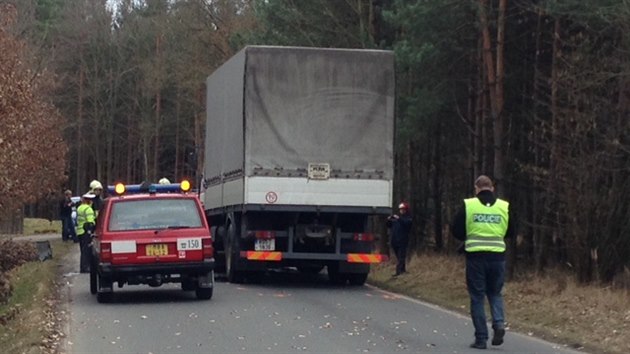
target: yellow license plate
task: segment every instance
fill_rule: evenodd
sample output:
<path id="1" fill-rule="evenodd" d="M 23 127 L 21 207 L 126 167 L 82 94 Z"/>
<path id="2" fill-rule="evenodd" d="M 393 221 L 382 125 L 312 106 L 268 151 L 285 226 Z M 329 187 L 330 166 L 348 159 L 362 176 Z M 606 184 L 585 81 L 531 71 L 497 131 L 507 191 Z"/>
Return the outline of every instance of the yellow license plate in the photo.
<path id="1" fill-rule="evenodd" d="M 168 248 L 166 244 L 148 244 L 150 245 L 146 245 L 146 255 L 149 256 L 159 256 L 168 255 Z"/>

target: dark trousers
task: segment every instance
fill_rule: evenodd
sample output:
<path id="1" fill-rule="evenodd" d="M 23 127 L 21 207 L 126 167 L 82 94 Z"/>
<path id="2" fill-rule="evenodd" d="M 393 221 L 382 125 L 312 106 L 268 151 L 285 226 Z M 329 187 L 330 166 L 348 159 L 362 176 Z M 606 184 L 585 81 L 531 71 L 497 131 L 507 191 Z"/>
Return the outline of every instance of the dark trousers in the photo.
<path id="1" fill-rule="evenodd" d="M 90 263 L 91 251 L 90 247 L 91 237 L 88 232 L 78 236 L 79 240 L 80 254 L 81 252 L 80 259 L 80 272 L 83 273 L 89 272 L 90 268 Z"/>
<path id="2" fill-rule="evenodd" d="M 486 297 L 489 302 L 493 328 L 504 328 L 504 306 L 502 294 L 502 290 L 504 283 L 505 261 L 488 260 L 483 258 L 474 258 L 468 257 L 466 263 L 466 280 L 471 302 L 471 317 L 475 330 L 475 336 L 476 340 L 485 342 L 488 338 L 488 329 L 486 321 L 485 308 L 485 303 Z"/>
<path id="3" fill-rule="evenodd" d="M 396 270 L 396 275 L 406 272 L 406 262 L 407 246 L 392 245 L 392 248 L 396 257 L 397 261 Z"/>
<path id="4" fill-rule="evenodd" d="M 75 226 L 74 224 L 71 216 L 63 216 L 62 218 L 61 216 L 62 226 L 62 240 L 66 241 L 69 240 L 74 240 L 76 237 Z"/>

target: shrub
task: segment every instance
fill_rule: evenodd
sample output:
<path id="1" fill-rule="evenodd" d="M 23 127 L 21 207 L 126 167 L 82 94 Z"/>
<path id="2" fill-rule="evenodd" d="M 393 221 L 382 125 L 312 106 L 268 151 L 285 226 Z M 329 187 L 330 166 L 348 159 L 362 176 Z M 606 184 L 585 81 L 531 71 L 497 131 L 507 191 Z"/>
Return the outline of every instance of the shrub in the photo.
<path id="1" fill-rule="evenodd" d="M 21 265 L 27 262 L 38 260 L 38 252 L 33 242 L 16 242 L 10 239 L 7 240 L 0 240 L 0 303 L 6 303 L 11 295 L 12 288 L 8 276 L 8 272 L 12 269 Z"/>

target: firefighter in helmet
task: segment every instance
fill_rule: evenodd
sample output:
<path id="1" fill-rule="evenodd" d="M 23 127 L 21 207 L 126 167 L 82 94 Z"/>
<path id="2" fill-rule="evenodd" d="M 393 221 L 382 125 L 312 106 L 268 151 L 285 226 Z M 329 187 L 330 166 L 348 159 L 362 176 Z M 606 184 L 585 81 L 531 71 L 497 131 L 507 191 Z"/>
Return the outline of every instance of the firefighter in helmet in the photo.
<path id="1" fill-rule="evenodd" d="M 94 194 L 95 196 L 92 203 L 92 208 L 95 212 L 95 215 L 98 216 L 98 214 L 103 204 L 103 187 L 101 183 L 97 180 L 92 180 L 90 183 L 89 187 L 90 189 L 89 193 Z"/>

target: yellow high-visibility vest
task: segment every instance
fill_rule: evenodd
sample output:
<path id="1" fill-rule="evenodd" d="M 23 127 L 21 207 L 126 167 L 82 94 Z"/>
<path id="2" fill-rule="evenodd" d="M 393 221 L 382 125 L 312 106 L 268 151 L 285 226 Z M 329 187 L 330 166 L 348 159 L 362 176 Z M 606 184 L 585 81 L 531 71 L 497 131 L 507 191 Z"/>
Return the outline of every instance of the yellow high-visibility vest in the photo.
<path id="1" fill-rule="evenodd" d="M 466 252 L 505 252 L 506 246 L 504 241 L 504 237 L 507 231 L 509 214 L 509 202 L 499 199 L 491 206 L 484 205 L 477 197 L 465 199 L 466 225 L 466 235 L 465 248 Z"/>
<path id="2" fill-rule="evenodd" d="M 94 211 L 89 204 L 81 204 L 77 209 L 77 223 L 76 232 L 77 236 L 81 236 L 85 233 L 84 226 L 87 223 L 95 223 L 96 216 Z"/>

